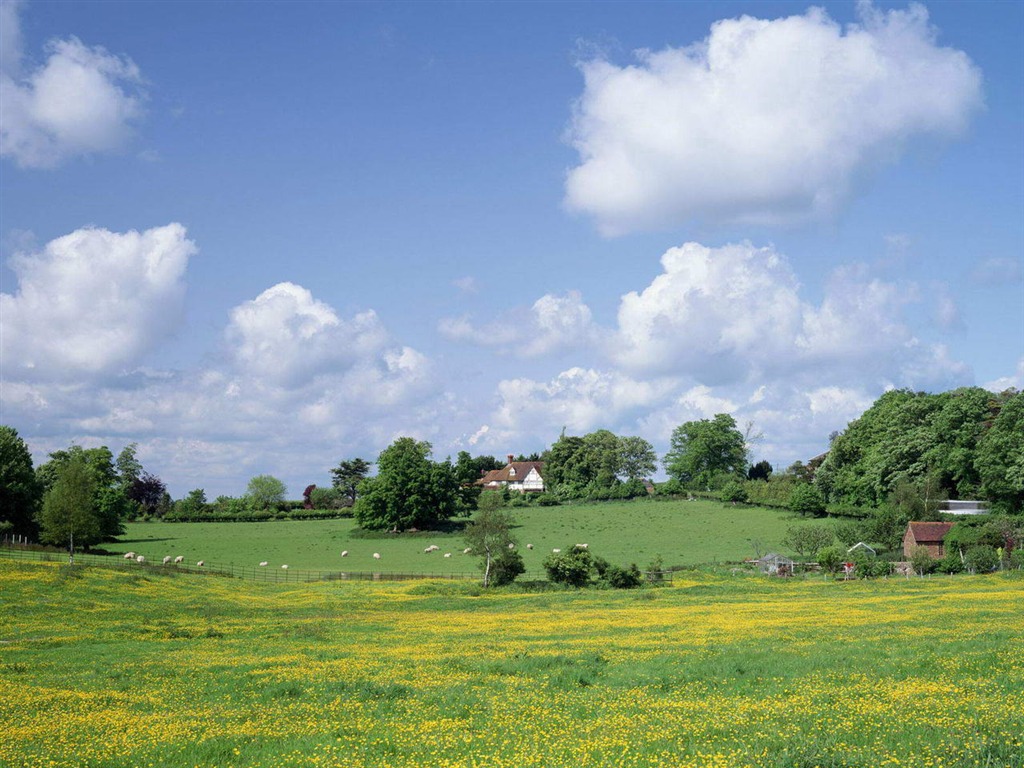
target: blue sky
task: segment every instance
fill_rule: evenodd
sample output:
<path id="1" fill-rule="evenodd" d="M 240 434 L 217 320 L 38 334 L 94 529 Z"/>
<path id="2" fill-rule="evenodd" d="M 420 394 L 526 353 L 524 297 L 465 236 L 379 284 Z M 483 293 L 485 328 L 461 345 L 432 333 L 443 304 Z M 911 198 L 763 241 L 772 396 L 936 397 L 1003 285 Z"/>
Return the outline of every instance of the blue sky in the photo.
<path id="1" fill-rule="evenodd" d="M 726 411 L 764 435 L 752 452 L 780 467 L 811 456 L 887 388 L 1024 387 L 1024 6 L 1016 3 L 853 4 L 738 3 L 10 3 L 0 3 L 0 160 L 1 422 L 17 427 L 38 460 L 71 442 L 120 448 L 135 440 L 145 467 L 165 480 L 175 498 L 198 486 L 210 495 L 241 493 L 253 474 L 275 473 L 295 496 L 345 457 L 374 456 L 399 434 L 430 440 L 439 458 L 461 450 L 498 455 L 542 450 L 560 434 L 604 429 L 645 436 L 663 453 L 674 425 Z"/>

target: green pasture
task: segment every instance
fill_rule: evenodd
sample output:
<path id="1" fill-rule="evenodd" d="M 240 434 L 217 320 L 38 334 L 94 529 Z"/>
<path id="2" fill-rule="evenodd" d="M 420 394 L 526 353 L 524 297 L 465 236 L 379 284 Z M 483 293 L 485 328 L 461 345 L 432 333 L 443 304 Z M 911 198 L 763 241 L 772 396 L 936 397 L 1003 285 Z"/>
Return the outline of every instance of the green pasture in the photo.
<path id="1" fill-rule="evenodd" d="M 137 766 L 164 768 L 456 768 L 661 767 L 668 768 L 974 768 L 1020 768 L 1024 763 L 1024 581 L 1019 574 L 862 582 L 775 579 L 720 571 L 688 573 L 670 586 L 629 591 L 486 591 L 468 582 L 270 584 L 151 571 L 0 561 L 0 765 L 22 768 L 125 768 Z"/>
<path id="2" fill-rule="evenodd" d="M 829 525 L 829 521 L 802 521 L 788 512 L 755 507 L 733 506 L 711 501 L 664 501 L 643 500 L 546 507 L 512 508 L 518 524 L 515 530 L 528 572 L 541 572 L 543 558 L 555 548 L 564 549 L 583 542 L 610 562 L 626 565 L 634 562 L 643 569 L 659 554 L 667 566 L 736 561 L 755 556 L 754 541 L 769 550 L 781 550 L 787 527 L 794 524 Z M 380 571 L 444 574 L 476 571 L 476 558 L 461 554 L 465 546 L 457 522 L 450 531 L 396 534 L 361 532 L 351 519 L 316 521 L 278 521 L 259 523 L 131 523 L 119 542 L 103 546 L 113 552 L 135 551 L 153 562 L 180 555 L 190 562 L 201 560 L 211 563 L 253 566 L 265 560 L 271 566 L 317 570 Z M 423 553 L 430 544 L 440 547 L 439 552 Z"/>

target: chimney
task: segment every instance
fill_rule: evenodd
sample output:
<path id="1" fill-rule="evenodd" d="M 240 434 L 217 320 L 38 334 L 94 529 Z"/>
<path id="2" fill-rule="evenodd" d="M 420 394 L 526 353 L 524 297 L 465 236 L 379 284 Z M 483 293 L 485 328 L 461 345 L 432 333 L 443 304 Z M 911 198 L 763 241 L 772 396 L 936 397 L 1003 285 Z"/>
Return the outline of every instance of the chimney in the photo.
<path id="1" fill-rule="evenodd" d="M 507 457 L 508 463 L 510 464 L 512 463 L 514 458 L 514 454 L 508 454 Z"/>

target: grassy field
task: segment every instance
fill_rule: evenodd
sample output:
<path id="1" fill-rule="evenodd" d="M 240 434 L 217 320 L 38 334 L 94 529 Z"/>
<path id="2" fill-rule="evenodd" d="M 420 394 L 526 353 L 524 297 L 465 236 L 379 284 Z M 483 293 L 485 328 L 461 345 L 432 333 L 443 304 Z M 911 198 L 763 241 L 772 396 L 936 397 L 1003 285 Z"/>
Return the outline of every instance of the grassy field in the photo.
<path id="1" fill-rule="evenodd" d="M 607 766 L 822 767 L 1019 768 L 1024 764 L 1024 582 L 1019 574 L 847 583 L 694 573 L 670 587 L 646 590 L 484 594 L 471 583 L 343 583 L 290 586 L 46 564 L 0 564 L 0 766 L 164 767 L 411 766 Z"/>
<path id="2" fill-rule="evenodd" d="M 528 571 L 540 572 L 542 559 L 553 549 L 586 542 L 594 552 L 617 564 L 635 563 L 644 568 L 659 554 L 667 566 L 738 560 L 755 555 L 751 540 L 758 540 L 770 549 L 779 549 L 787 527 L 801 521 L 787 512 L 753 507 L 734 507 L 711 501 L 677 502 L 637 501 L 512 510 L 518 521 L 517 535 Z M 182 555 L 188 560 L 252 566 L 260 562 L 314 570 L 386 570 L 400 572 L 448 574 L 475 571 L 477 559 L 461 555 L 465 545 L 459 532 L 392 535 L 383 533 L 364 539 L 351 519 L 319 521 L 283 521 L 259 523 L 133 523 L 118 543 L 104 546 L 114 552 L 136 551 L 151 560 Z M 432 543 L 442 550 L 426 555 L 423 550 Z M 342 560 L 340 553 L 346 549 L 351 554 Z M 382 555 L 379 561 L 372 559 L 374 551 Z M 828 525 L 828 520 L 806 524 Z"/>

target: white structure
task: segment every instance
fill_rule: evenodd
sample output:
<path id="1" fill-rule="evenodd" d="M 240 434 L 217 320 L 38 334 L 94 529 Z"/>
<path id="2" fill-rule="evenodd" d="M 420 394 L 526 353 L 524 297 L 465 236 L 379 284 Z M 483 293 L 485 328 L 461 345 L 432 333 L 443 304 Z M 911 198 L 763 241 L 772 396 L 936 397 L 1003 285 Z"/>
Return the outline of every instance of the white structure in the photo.
<path id="1" fill-rule="evenodd" d="M 960 515 L 974 515 L 987 514 L 989 511 L 984 502 L 976 500 L 949 500 L 941 502 L 939 510 L 947 514 Z"/>
<path id="2" fill-rule="evenodd" d="M 482 485 L 485 490 L 496 490 L 506 486 L 510 491 L 527 492 L 544 492 L 545 486 L 542 475 L 544 463 L 540 461 L 513 461 L 513 454 L 509 454 L 507 464 L 503 469 L 487 472 L 477 481 L 477 485 Z"/>

